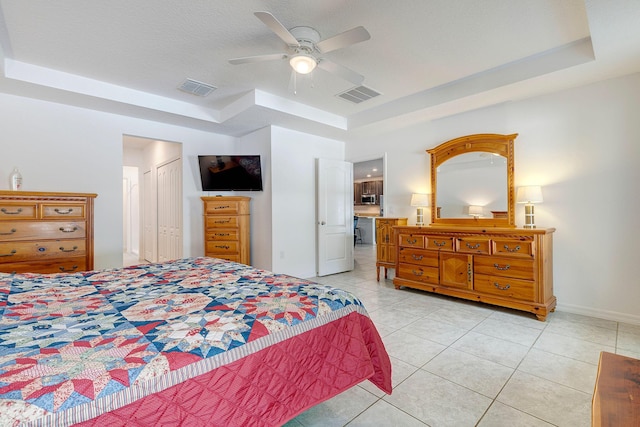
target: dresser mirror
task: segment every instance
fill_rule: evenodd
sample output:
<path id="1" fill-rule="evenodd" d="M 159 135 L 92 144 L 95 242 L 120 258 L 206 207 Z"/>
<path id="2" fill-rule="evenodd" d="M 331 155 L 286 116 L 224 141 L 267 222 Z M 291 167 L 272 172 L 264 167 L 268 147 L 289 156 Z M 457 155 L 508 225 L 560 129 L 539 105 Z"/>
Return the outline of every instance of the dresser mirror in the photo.
<path id="1" fill-rule="evenodd" d="M 482 226 L 495 227 L 515 227 L 514 154 L 514 141 L 518 134 L 505 135 L 495 134 L 476 134 L 453 139 L 427 151 L 431 157 L 431 224 L 438 225 Z"/>

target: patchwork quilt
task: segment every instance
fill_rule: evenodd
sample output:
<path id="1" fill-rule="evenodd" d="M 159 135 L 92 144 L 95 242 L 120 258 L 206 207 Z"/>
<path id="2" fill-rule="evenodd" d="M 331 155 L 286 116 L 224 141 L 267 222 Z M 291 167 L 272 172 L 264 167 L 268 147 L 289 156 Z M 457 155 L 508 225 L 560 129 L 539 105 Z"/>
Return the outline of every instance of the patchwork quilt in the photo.
<path id="1" fill-rule="evenodd" d="M 360 301 L 351 293 L 325 285 L 214 258 L 192 258 L 118 269 L 67 274 L 0 274 L 0 425 L 151 425 L 181 423 L 204 425 L 279 425 L 317 403 L 327 399 L 367 378 L 387 393 L 391 392 L 391 364 L 379 336 Z"/>

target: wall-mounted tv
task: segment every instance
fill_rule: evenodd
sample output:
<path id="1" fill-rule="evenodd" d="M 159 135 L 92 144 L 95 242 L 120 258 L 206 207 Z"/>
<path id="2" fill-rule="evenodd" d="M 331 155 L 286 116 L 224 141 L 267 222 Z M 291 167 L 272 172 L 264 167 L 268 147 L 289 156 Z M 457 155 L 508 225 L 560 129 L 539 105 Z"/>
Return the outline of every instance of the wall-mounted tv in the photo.
<path id="1" fill-rule="evenodd" d="M 198 155 L 202 187 L 202 191 L 263 191 L 260 155 Z"/>

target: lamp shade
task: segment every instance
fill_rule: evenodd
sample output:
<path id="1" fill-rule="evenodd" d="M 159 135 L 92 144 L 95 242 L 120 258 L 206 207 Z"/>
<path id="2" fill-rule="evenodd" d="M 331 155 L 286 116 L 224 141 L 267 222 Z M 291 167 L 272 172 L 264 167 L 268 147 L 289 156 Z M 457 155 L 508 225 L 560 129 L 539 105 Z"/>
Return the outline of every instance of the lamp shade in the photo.
<path id="1" fill-rule="evenodd" d="M 524 186 L 518 188 L 516 197 L 517 203 L 527 203 L 525 204 L 539 203 L 543 202 L 542 192 L 540 186 Z"/>
<path id="2" fill-rule="evenodd" d="M 429 206 L 429 195 L 427 194 L 413 193 L 411 199 L 411 206 L 416 207 L 424 207 Z"/>
<path id="3" fill-rule="evenodd" d="M 303 74 L 307 74 L 311 72 L 315 68 L 317 64 L 316 60 L 312 56 L 304 54 L 300 54 L 293 56 L 290 60 L 290 64 L 293 69 L 298 73 Z"/>
<path id="4" fill-rule="evenodd" d="M 472 205 L 470 205 L 469 208 L 469 215 L 474 217 L 483 215 L 483 210 L 482 206 Z"/>

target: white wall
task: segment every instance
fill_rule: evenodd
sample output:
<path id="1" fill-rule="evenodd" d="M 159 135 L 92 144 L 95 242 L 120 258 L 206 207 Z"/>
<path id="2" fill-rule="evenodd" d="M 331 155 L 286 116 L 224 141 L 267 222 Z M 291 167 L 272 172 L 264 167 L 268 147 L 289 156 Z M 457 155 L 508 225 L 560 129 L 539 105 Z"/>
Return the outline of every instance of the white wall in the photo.
<path id="1" fill-rule="evenodd" d="M 344 160 L 344 142 L 315 136 L 278 127 L 272 127 L 271 145 L 272 221 L 272 237 L 273 271 L 305 278 L 314 277 L 316 273 L 316 158 Z"/>
<path id="2" fill-rule="evenodd" d="M 184 256 L 203 255 L 203 228 L 200 178 L 197 165 L 197 155 L 206 152 L 231 151 L 235 138 L 185 128 L 9 95 L 0 93 L 0 177 L 7 177 L 0 181 L 0 188 L 9 189 L 8 177 L 15 165 L 22 171 L 24 191 L 54 191 L 98 193 L 95 203 L 95 269 L 122 266 L 122 184 L 123 150 L 122 139 L 125 134 L 178 142 L 183 144 L 184 248 Z"/>
<path id="3" fill-rule="evenodd" d="M 637 224 L 637 214 L 640 210 L 640 195 L 637 188 L 640 178 L 640 73 L 527 100 L 513 102 L 419 125 L 391 135 L 384 134 L 347 144 L 347 160 L 378 153 L 394 141 L 393 151 L 388 149 L 386 190 L 387 216 L 406 216 L 415 221 L 415 210 L 408 205 L 411 192 L 429 189 L 429 163 L 425 150 L 455 137 L 476 133 L 520 133 L 515 142 L 515 186 L 538 184 L 543 186 L 544 203 L 536 206 L 536 223 L 540 226 L 555 227 L 554 242 L 554 290 L 561 310 L 640 324 L 640 289 L 637 272 L 639 254 L 640 228 Z M 524 221 L 523 206 L 517 205 L 516 219 L 520 227 Z"/>

